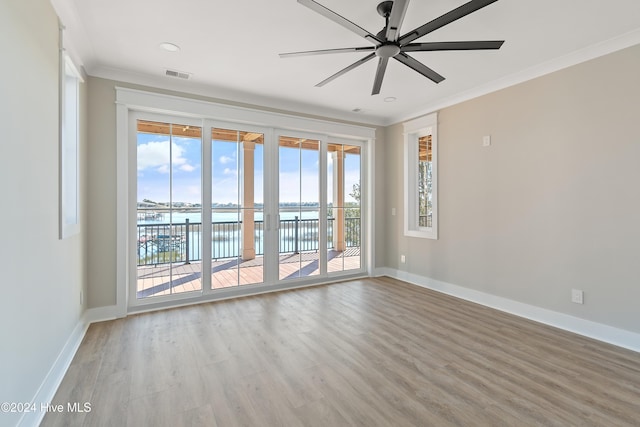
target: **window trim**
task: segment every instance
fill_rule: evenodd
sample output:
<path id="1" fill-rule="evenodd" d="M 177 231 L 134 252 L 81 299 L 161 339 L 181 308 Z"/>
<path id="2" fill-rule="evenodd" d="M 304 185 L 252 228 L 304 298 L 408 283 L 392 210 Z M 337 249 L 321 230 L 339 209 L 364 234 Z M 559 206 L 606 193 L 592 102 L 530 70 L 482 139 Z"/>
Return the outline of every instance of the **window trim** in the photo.
<path id="1" fill-rule="evenodd" d="M 437 168 L 438 148 L 437 125 L 437 113 L 434 113 L 403 123 L 404 131 L 404 235 L 410 237 L 424 238 L 438 240 L 438 177 Z M 432 205 L 433 209 L 431 227 L 419 227 L 419 214 L 417 205 L 418 179 L 418 138 L 431 134 L 432 144 Z"/>

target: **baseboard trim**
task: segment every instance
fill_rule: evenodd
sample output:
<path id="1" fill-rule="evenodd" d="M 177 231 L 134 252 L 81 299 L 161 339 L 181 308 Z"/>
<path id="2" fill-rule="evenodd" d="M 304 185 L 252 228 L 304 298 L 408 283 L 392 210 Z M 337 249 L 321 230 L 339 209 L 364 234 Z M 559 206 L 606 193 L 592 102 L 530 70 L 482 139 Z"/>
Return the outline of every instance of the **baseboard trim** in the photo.
<path id="1" fill-rule="evenodd" d="M 37 426 L 41 423 L 46 411 L 40 410 L 42 404 L 46 405 L 52 401 L 79 347 L 84 337 L 89 325 L 84 314 L 79 320 L 70 335 L 51 368 L 45 377 L 34 397 L 31 401 L 36 405 L 37 410 L 33 412 L 25 412 L 18 422 L 17 426 Z"/>
<path id="2" fill-rule="evenodd" d="M 387 276 L 462 299 L 476 303 L 521 317 L 558 328 L 640 353 L 640 334 L 558 312 L 527 304 L 475 290 L 422 276 L 390 268 L 380 268 L 375 270 L 375 276 Z"/>
<path id="3" fill-rule="evenodd" d="M 116 319 L 123 316 L 119 315 L 121 311 L 117 305 L 113 305 L 111 306 L 107 306 L 87 309 L 85 313 L 85 317 L 88 324 Z"/>
<path id="4" fill-rule="evenodd" d="M 18 422 L 17 426 L 38 426 L 43 420 L 46 411 L 40 411 L 40 405 L 50 403 L 53 399 L 67 371 L 70 366 L 81 343 L 91 323 L 115 319 L 122 316 L 118 315 L 119 311 L 117 306 L 108 306 L 85 310 L 81 316 L 51 368 L 43 381 L 31 402 L 35 403 L 37 411 L 31 412 L 25 412 L 22 417 Z"/>

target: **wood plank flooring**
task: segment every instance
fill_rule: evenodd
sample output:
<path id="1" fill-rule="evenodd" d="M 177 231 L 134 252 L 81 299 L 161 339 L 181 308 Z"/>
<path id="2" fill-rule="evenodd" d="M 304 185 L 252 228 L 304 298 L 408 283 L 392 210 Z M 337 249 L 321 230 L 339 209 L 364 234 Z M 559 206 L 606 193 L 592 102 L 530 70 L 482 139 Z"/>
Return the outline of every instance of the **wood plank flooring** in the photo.
<path id="1" fill-rule="evenodd" d="M 91 326 L 52 403 L 90 402 L 91 413 L 46 414 L 42 426 L 545 426 L 640 426 L 640 353 L 632 352 L 388 278 L 375 278 L 255 296 L 143 314 Z"/>

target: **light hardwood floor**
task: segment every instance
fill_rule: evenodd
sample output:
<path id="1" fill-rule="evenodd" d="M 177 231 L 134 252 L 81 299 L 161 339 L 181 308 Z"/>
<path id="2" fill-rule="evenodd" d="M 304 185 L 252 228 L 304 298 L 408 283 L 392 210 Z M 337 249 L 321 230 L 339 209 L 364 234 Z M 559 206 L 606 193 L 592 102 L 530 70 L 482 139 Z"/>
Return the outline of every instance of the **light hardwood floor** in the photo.
<path id="1" fill-rule="evenodd" d="M 53 402 L 90 402 L 92 412 L 77 414 L 46 414 L 43 426 L 349 426 L 640 426 L 640 353 L 632 352 L 388 278 L 375 278 L 262 295 L 137 315 L 91 326 Z"/>

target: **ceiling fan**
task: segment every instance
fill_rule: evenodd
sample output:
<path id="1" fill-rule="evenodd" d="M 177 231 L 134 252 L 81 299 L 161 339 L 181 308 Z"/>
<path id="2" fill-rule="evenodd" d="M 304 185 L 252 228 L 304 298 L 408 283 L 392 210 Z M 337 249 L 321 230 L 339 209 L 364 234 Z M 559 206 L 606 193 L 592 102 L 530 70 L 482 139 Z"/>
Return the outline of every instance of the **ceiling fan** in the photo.
<path id="1" fill-rule="evenodd" d="M 316 87 L 320 87 L 376 57 L 379 58 L 376 74 L 373 86 L 372 95 L 379 94 L 389 59 L 392 58 L 400 62 L 436 83 L 441 83 L 445 78 L 430 68 L 408 55 L 408 52 L 475 50 L 499 49 L 505 40 L 479 41 L 457 41 L 413 43 L 412 42 L 444 26 L 491 4 L 498 0 L 472 0 L 401 36 L 399 30 L 406 12 L 409 0 L 382 1 L 377 7 L 378 13 L 385 18 L 385 27 L 375 35 L 313 0 L 296 0 L 300 3 L 371 42 L 374 46 L 317 50 L 286 53 L 280 54 L 281 58 L 351 52 L 373 52 L 317 84 Z"/>

